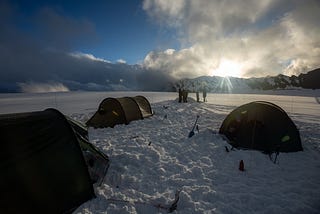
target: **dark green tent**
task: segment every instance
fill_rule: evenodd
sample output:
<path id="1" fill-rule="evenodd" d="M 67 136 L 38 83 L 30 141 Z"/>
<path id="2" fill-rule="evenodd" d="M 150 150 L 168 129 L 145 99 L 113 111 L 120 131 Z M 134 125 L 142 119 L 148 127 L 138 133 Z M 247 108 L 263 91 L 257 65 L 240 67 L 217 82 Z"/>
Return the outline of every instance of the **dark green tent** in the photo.
<path id="1" fill-rule="evenodd" d="M 97 111 L 86 123 L 86 125 L 96 128 L 113 127 L 118 124 L 128 124 L 132 121 L 142 119 L 149 117 L 153 115 L 151 107 L 149 101 L 145 97 L 141 96 L 136 96 L 134 97 L 128 97 L 114 98 L 110 97 L 105 99 L 101 102 Z"/>
<path id="2" fill-rule="evenodd" d="M 267 153 L 278 152 L 294 152 L 303 150 L 298 129 L 283 109 L 273 103 L 262 101 L 256 101 L 241 106 L 232 111 L 224 120 L 220 128 L 219 133 L 225 135 L 232 146 L 238 148 L 261 150 Z"/>
<path id="3" fill-rule="evenodd" d="M 92 182 L 93 183 L 97 186 L 99 186 L 102 182 L 106 174 L 109 167 L 109 159 L 107 155 L 106 155 L 101 151 L 89 142 L 88 133 L 88 127 L 83 124 L 67 116 L 64 117 L 66 117 L 74 132 L 77 138 L 79 143 L 86 162 Z"/>
<path id="4" fill-rule="evenodd" d="M 24 113 L 0 115 L 1 144 L 0 157 L 0 213 L 66 213 L 71 212 L 80 205 L 91 198 L 95 197 L 93 186 L 93 180 L 90 176 L 90 167 L 87 162 L 93 161 L 87 159 L 84 153 L 92 150 L 90 144 L 86 141 L 85 132 L 75 124 L 71 125 L 72 121 L 67 119 L 63 114 L 53 109 L 49 109 L 44 111 Z M 105 159 L 106 166 L 103 168 L 107 170 L 109 160 Z M 93 155 L 102 157 L 98 152 Z M 84 135 L 83 139 L 79 140 L 82 133 Z"/>

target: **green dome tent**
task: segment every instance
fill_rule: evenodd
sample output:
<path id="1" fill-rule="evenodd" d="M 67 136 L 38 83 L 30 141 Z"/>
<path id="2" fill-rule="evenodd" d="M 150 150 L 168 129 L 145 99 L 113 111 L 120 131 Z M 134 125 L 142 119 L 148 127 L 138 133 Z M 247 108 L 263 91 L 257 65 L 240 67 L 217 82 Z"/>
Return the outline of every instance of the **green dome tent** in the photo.
<path id="1" fill-rule="evenodd" d="M 278 152 L 294 152 L 303 150 L 298 129 L 283 109 L 273 103 L 262 101 L 256 101 L 241 106 L 232 111 L 224 120 L 220 128 L 219 133 L 225 135 L 229 142 L 234 147 L 239 148 L 259 150 L 267 153 Z"/>
<path id="2" fill-rule="evenodd" d="M 97 111 L 86 123 L 86 125 L 96 128 L 113 127 L 118 124 L 128 124 L 132 121 L 146 118 L 152 116 L 152 110 L 149 101 L 145 97 L 141 96 L 137 96 L 133 97 L 109 98 L 105 99 L 101 102 Z"/>
<path id="3" fill-rule="evenodd" d="M 86 128 L 54 109 L 48 109 L 44 111 L 0 115 L 1 144 L 0 157 L 0 213 L 70 213 L 80 205 L 95 196 L 94 191 L 94 184 L 102 181 L 105 174 L 109 166 L 109 161 L 108 157 L 96 149 L 93 145 L 89 143 Z"/>

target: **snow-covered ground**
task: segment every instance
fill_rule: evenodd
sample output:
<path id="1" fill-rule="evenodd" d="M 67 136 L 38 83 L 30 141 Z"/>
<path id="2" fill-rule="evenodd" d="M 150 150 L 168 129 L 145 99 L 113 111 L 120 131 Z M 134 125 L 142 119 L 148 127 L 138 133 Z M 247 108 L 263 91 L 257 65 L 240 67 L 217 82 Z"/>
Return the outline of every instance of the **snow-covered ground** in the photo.
<path id="1" fill-rule="evenodd" d="M 103 98 L 110 97 L 132 96 L 140 94 L 146 96 L 152 105 L 154 116 L 138 121 L 133 121 L 128 125 L 119 125 L 114 128 L 98 129 L 89 128 L 89 135 L 90 141 L 108 155 L 111 161 L 109 170 L 102 185 L 96 189 L 97 198 L 90 200 L 78 208 L 74 213 L 166 213 L 166 209 L 160 208 L 172 203 L 175 198 L 176 190 L 180 191 L 176 213 L 320 213 L 320 117 L 319 90 L 315 91 L 304 91 L 302 96 L 289 96 L 291 92 L 284 92 L 279 95 L 235 94 L 208 94 L 208 103 L 199 103 L 192 101 L 185 103 L 178 103 L 176 99 L 177 93 L 136 92 L 80 92 L 37 94 L 0 94 L 0 113 L 20 112 L 42 110 L 49 107 L 57 108 L 64 113 L 82 122 L 86 122 L 95 111 Z M 299 128 L 304 151 L 295 153 L 281 153 L 275 165 L 268 156 L 256 151 L 248 151 L 238 150 L 226 152 L 225 146 L 231 146 L 217 133 L 225 116 L 239 105 L 250 102 L 256 100 L 271 101 L 284 109 Z M 192 138 L 188 138 L 189 133 L 198 114 L 199 131 Z M 238 171 L 240 159 L 244 161 L 245 171 Z M 189 96 L 195 97 L 194 93 Z"/>

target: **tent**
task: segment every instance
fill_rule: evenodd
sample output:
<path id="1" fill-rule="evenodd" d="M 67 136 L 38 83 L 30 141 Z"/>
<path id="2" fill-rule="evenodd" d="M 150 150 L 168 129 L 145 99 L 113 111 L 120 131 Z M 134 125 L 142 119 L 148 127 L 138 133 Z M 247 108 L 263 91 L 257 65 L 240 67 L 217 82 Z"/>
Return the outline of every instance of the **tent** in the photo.
<path id="1" fill-rule="evenodd" d="M 109 167 L 109 159 L 107 155 L 106 155 L 89 142 L 88 134 L 88 130 L 86 126 L 79 122 L 67 116 L 65 116 L 72 128 L 76 136 L 80 146 L 85 159 L 90 176 L 91 180 L 95 187 L 96 186 L 100 186 L 106 174 Z"/>
<path id="2" fill-rule="evenodd" d="M 153 115 L 151 107 L 149 101 L 145 97 L 141 96 L 136 96 L 134 97 L 108 98 L 104 99 L 100 104 L 98 110 L 86 123 L 86 125 L 94 127 L 94 128 L 113 127 L 118 124 L 128 124 L 132 121 L 142 119 Z"/>
<path id="3" fill-rule="evenodd" d="M 85 130 L 55 109 L 48 109 L 44 111 L 1 115 L 0 116 L 1 144 L 0 157 L 0 213 L 70 213 L 80 205 L 91 198 L 95 197 L 93 183 L 99 180 L 90 176 L 99 169 L 103 168 L 104 172 L 99 174 L 106 173 L 109 163 L 107 156 L 97 150 L 88 142 Z M 86 155 L 89 152 L 91 156 Z"/>
<path id="4" fill-rule="evenodd" d="M 226 117 L 221 126 L 219 132 L 219 133 L 225 135 L 232 147 L 259 150 L 267 153 L 278 152 L 294 152 L 303 150 L 298 129 L 283 109 L 273 103 L 262 101 L 257 101 L 242 105 L 234 110 Z"/>

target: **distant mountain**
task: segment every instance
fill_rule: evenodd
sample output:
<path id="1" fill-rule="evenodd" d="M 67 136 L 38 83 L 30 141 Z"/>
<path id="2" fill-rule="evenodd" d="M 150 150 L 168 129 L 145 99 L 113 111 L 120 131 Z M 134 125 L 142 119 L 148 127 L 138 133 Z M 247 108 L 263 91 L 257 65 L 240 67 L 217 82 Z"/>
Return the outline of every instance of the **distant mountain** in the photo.
<path id="1" fill-rule="evenodd" d="M 265 90 L 288 89 L 302 88 L 311 89 L 320 89 L 320 68 L 318 68 L 309 72 L 305 74 L 301 74 L 298 76 L 291 76 L 291 77 L 280 74 L 276 76 L 270 76 L 259 78 L 250 78 L 248 79 L 233 77 L 204 76 L 193 79 L 183 79 L 178 81 L 174 83 L 174 88 L 182 87 L 191 91 L 200 90 L 204 88 L 208 91 L 213 92 L 246 92 L 252 90 Z"/>
<path id="2" fill-rule="evenodd" d="M 242 93 L 249 92 L 253 90 L 264 90 L 287 89 L 301 88 L 316 89 L 320 89 L 320 68 L 311 71 L 307 73 L 289 77 L 281 74 L 272 77 L 252 78 L 247 79 L 232 77 L 203 76 L 192 79 L 182 79 L 178 80 L 171 77 L 169 73 L 163 71 L 151 70 L 145 68 L 141 65 L 129 65 L 124 63 L 94 62 L 96 61 L 74 58 L 68 56 L 72 62 L 66 71 L 63 67 L 43 69 L 47 72 L 41 73 L 38 67 L 39 71 L 22 73 L 11 72 L 13 75 L 5 75 L 0 73 L 0 93 L 23 92 L 45 92 L 66 90 L 75 91 L 79 90 L 86 91 L 176 91 L 180 87 L 186 88 L 190 91 L 201 90 L 205 87 L 208 92 L 233 93 Z M 57 63 L 57 66 L 64 63 Z"/>
<path id="3" fill-rule="evenodd" d="M 298 78 L 299 78 L 300 84 L 301 87 L 304 88 L 315 89 L 319 89 L 320 87 L 320 68 L 313 70 L 309 72 L 306 74 L 300 74 Z"/>

